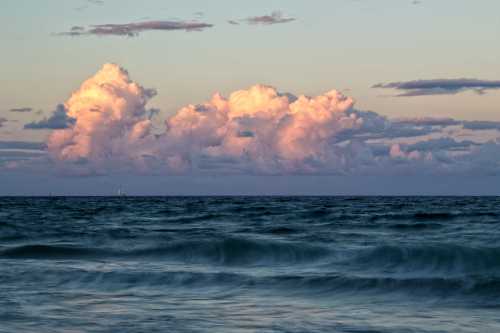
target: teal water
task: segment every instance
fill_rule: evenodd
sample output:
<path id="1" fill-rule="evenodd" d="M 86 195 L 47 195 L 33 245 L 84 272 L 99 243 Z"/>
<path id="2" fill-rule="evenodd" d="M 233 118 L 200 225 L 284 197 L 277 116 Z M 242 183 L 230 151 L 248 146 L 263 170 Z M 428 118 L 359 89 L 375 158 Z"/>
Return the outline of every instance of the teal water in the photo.
<path id="1" fill-rule="evenodd" d="M 457 198 L 415 197 L 236 197 L 9 198 L 0 198 L 0 332 L 366 332 L 500 332 L 500 198 L 462 197 Z"/>

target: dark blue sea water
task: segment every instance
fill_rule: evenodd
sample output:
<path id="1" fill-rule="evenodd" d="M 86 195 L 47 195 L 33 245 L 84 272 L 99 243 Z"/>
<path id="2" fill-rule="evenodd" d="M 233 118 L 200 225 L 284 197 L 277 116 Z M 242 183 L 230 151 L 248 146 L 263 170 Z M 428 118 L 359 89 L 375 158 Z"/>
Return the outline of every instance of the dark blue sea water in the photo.
<path id="1" fill-rule="evenodd" d="M 186 198 L 135 197 L 94 198 L 0 198 L 0 332 L 357 332 L 500 332 L 500 198 L 336 197 L 226 197 Z"/>

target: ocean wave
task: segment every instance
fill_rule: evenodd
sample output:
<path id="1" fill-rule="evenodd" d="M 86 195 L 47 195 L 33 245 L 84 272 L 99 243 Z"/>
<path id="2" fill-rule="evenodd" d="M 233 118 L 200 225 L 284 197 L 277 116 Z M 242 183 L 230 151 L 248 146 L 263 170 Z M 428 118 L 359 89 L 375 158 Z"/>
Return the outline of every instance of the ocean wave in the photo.
<path id="1" fill-rule="evenodd" d="M 293 234 L 298 233 L 304 231 L 302 230 L 297 228 L 285 227 L 271 227 L 273 228 L 266 229 L 265 232 L 268 233 L 275 235 L 282 235 Z"/>
<path id="2" fill-rule="evenodd" d="M 314 246 L 302 243 L 284 242 L 265 240 L 254 240 L 234 238 L 227 238 L 220 240 L 199 240 L 175 242 L 162 247 L 158 247 L 134 251 L 132 255 L 143 256 L 154 256 L 158 257 L 167 256 L 179 259 L 185 262 L 207 262 L 228 265 L 277 264 L 289 264 L 310 262 L 315 261 L 325 256 L 330 252 L 326 247 Z"/>
<path id="3" fill-rule="evenodd" d="M 460 216 L 461 215 L 457 213 L 439 212 L 419 212 L 412 215 L 415 220 L 448 220 L 456 218 Z"/>
<path id="4" fill-rule="evenodd" d="M 282 276 L 270 278 L 266 283 L 285 290 L 296 291 L 308 291 L 316 293 L 319 295 L 328 295 L 345 292 L 364 295 L 371 292 L 375 294 L 400 293 L 437 297 L 466 296 L 475 296 L 500 297 L 500 276 L 483 277 L 475 276 L 470 276 L 458 278 L 444 277 L 406 277 L 372 276 L 340 275 L 334 273 L 314 276 L 306 276 L 296 275 Z"/>
<path id="5" fill-rule="evenodd" d="M 77 247 L 49 245 L 33 244 L 35 245 L 26 245 L 11 247 L 0 251 L 0 258 L 18 258 L 41 259 L 69 258 L 86 257 L 94 255 L 98 255 L 99 251 L 91 249 Z"/>
<path id="6" fill-rule="evenodd" d="M 447 221 L 455 219 L 464 216 L 460 213 L 442 212 L 410 212 L 406 213 L 393 213 L 375 214 L 370 217 L 370 221 L 374 222 L 383 220 L 388 221 L 415 221 L 419 222 L 426 221 Z"/>
<path id="7" fill-rule="evenodd" d="M 439 229 L 444 227 L 444 225 L 439 223 L 395 223 L 397 224 L 392 224 L 387 227 L 390 229 L 392 229 L 400 231 L 415 231 L 430 230 Z"/>
<path id="8" fill-rule="evenodd" d="M 374 214 L 371 218 L 372 221 L 382 220 L 386 220 L 390 221 L 395 220 L 420 221 L 447 221 L 456 219 L 471 218 L 480 218 L 489 217 L 494 218 L 500 216 L 499 212 L 495 211 L 486 210 L 469 210 L 464 209 L 457 211 L 445 211 L 425 212 L 421 211 L 413 212 L 404 212 L 400 213 L 392 212 L 393 213 Z"/>
<path id="9" fill-rule="evenodd" d="M 482 297 L 492 299 L 500 298 L 500 275 L 485 277 L 475 275 L 460 277 L 403 277 L 350 275 L 333 272 L 272 275 L 256 275 L 237 272 L 171 271 L 120 270 L 116 269 L 111 271 L 73 269 L 61 271 L 53 268 L 27 272 L 19 276 L 12 274 L 10 278 L 2 277 L 0 283 L 43 283 L 62 288 L 68 288 L 73 290 L 84 289 L 94 289 L 110 291 L 121 291 L 131 289 L 142 289 L 150 291 L 160 287 L 169 289 L 172 294 L 176 292 L 183 293 L 190 292 L 201 293 L 240 293 L 245 291 L 278 294 L 291 296 L 296 295 L 314 297 L 334 297 L 341 294 L 358 295 L 363 296 L 372 295 L 405 294 L 435 298 L 458 297 Z"/>
<path id="10" fill-rule="evenodd" d="M 128 250 L 120 250 L 96 248 L 86 248 L 69 246 L 47 245 L 27 245 L 12 247 L 0 251 L 0 257 L 8 258 L 31 259 L 86 258 L 90 257 L 103 258 L 107 257 L 139 259 L 143 258 L 156 259 L 167 259 L 190 263 L 205 263 L 225 265 L 263 265 L 267 264 L 280 265 L 286 265 L 302 263 L 311 263 L 328 255 L 331 251 L 325 247 L 308 245 L 303 243 L 284 242 L 265 240 L 255 240 L 231 238 L 212 240 L 195 240 L 171 242 L 165 245 L 158 245 L 153 247 Z"/>
<path id="11" fill-rule="evenodd" d="M 351 262 L 352 264 L 367 268 L 392 272 L 418 272 L 454 274 L 479 274 L 491 272 L 500 272 L 500 247 L 470 247 L 451 244 L 437 244 L 435 245 L 405 246 L 394 246 L 386 245 L 380 246 L 364 251 L 356 256 Z"/>

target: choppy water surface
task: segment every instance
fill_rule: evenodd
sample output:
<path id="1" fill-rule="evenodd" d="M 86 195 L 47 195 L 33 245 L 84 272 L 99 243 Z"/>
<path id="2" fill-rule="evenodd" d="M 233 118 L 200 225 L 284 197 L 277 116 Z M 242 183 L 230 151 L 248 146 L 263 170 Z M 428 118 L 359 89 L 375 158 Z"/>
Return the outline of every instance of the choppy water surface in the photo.
<path id="1" fill-rule="evenodd" d="M 271 197 L 127 198 L 0 198 L 0 332 L 371 332 L 500 332 L 500 198 L 407 198 Z"/>

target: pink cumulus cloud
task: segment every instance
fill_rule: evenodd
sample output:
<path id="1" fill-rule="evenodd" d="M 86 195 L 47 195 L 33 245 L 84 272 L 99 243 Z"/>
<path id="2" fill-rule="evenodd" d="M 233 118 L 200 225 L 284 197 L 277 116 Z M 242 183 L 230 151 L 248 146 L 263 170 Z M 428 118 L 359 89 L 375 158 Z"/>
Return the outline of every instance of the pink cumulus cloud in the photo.
<path id="1" fill-rule="evenodd" d="M 467 129 L 463 123 L 449 119 L 406 119 L 392 120 L 376 113 L 356 110 L 353 99 L 335 90 L 314 96 L 283 94 L 273 87 L 260 85 L 236 91 L 225 97 L 218 93 L 204 103 L 187 105 L 165 120 L 163 133 L 152 134 L 152 121 L 146 105 L 155 94 L 154 90 L 144 88 L 130 79 L 127 71 L 114 64 L 105 64 L 96 74 L 85 81 L 64 104 L 67 116 L 75 120 L 68 128 L 53 130 L 46 144 L 51 157 L 61 168 L 84 170 L 91 173 L 102 173 L 125 170 L 171 174 L 202 173 L 235 174 L 346 174 L 392 172 L 400 170 L 407 172 L 459 172 L 471 170 L 499 170 L 500 160 L 491 152 L 500 151 L 500 132 L 489 128 L 491 139 L 480 144 L 469 138 L 460 141 L 460 131 L 467 131 L 472 135 L 485 132 Z M 451 138 L 450 133 L 459 133 Z"/>

